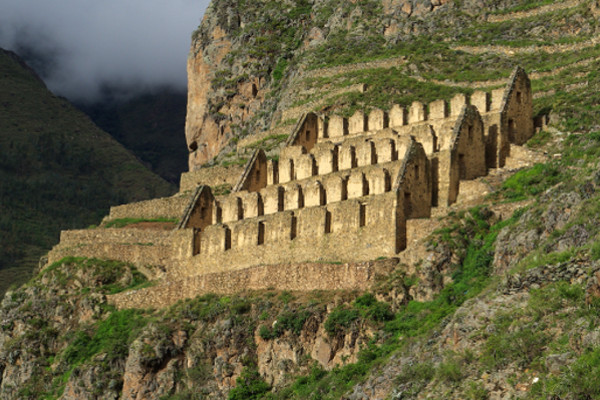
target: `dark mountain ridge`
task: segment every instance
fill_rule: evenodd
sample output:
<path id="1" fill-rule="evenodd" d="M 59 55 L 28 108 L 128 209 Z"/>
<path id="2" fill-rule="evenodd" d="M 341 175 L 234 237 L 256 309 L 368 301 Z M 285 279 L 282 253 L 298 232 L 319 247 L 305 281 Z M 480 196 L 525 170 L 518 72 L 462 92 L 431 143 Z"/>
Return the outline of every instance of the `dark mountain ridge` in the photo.
<path id="1" fill-rule="evenodd" d="M 91 122 L 89 118 L 74 108 L 66 99 L 58 97 L 49 92 L 40 78 L 14 53 L 2 50 L 0 56 L 0 200 L 3 209 L 0 219 L 0 274 L 0 292 L 4 291 L 11 283 L 21 282 L 38 263 L 39 258 L 57 241 L 60 230 L 99 223 L 109 206 L 173 193 L 174 188 L 162 179 L 153 174 L 117 142 Z"/>

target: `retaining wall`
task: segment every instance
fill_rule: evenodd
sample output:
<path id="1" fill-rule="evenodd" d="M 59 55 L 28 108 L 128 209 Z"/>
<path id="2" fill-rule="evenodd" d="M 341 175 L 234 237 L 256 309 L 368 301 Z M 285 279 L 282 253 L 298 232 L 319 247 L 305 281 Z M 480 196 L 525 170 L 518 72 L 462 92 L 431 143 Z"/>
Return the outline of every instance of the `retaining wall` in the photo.
<path id="1" fill-rule="evenodd" d="M 116 219 L 130 218 L 141 219 L 154 219 L 159 218 L 180 219 L 191 198 L 189 195 L 176 195 L 171 197 L 161 198 L 144 201 L 111 207 L 109 215 L 104 218 L 104 221 Z"/>
<path id="2" fill-rule="evenodd" d="M 263 290 L 273 288 L 292 291 L 333 290 L 366 290 L 373 286 L 378 280 L 390 274 L 398 264 L 397 258 L 359 263 L 334 264 L 324 263 L 302 263 L 259 266 L 236 271 L 189 277 L 181 280 L 171 280 L 163 282 L 154 287 L 107 296 L 108 302 L 120 309 L 131 308 L 163 308 L 174 304 L 178 301 L 210 293 L 223 294 L 233 294 L 251 290 Z"/>

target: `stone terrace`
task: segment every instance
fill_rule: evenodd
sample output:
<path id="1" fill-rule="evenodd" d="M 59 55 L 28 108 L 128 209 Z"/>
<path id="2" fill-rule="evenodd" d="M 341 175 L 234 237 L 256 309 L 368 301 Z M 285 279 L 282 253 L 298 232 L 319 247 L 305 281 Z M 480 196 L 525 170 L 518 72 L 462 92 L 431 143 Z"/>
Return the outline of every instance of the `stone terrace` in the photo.
<path id="1" fill-rule="evenodd" d="M 425 105 L 416 101 L 407 109 L 396 105 L 388 113 L 375 109 L 368 116 L 359 111 L 349 118 L 308 113 L 298 122 L 277 160 L 268 160 L 264 152 L 256 151 L 243 170 L 229 195 L 214 195 L 208 183 L 234 183 L 223 171 L 202 171 L 212 182 L 203 182 L 197 177 L 186 176 L 186 195 L 112 208 L 110 217 L 183 215 L 176 230 L 167 232 L 115 229 L 63 232 L 60 244 L 48 255 L 51 262 L 70 255 L 116 259 L 142 265 L 158 265 L 165 271 L 167 281 L 210 274 L 225 274 L 235 281 L 234 275 L 248 268 L 264 265 L 288 265 L 280 274 L 287 274 L 294 265 L 309 262 L 364 262 L 383 257 L 394 258 L 407 247 L 407 220 L 429 218 L 433 208 L 444 208 L 456 202 L 462 182 L 485 176 L 489 169 L 503 166 L 513 146 L 526 142 L 533 134 L 531 83 L 522 69 L 517 68 L 505 88 L 488 93 L 476 91 L 470 98 L 459 94 L 448 104 L 441 100 Z"/>

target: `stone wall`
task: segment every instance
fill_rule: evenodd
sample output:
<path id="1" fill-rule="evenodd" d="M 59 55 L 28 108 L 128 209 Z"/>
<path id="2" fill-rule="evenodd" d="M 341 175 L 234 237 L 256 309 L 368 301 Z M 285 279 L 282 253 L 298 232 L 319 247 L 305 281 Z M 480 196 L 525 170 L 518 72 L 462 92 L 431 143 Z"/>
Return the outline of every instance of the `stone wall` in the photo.
<path id="1" fill-rule="evenodd" d="M 402 201 L 394 191 L 375 196 L 363 196 L 322 206 L 316 206 L 211 225 L 199 233 L 201 246 L 199 254 L 186 262 L 182 274 L 190 276 L 200 274 L 247 268 L 254 265 L 310 261 L 367 261 L 382 256 L 393 256 L 404 248 L 406 235 Z"/>
<path id="2" fill-rule="evenodd" d="M 170 267 L 177 260 L 192 258 L 193 230 L 160 231 L 135 229 L 100 229 L 89 230 L 74 230 L 61 232 L 60 243 L 51 250 L 48 255 L 48 264 L 51 264 L 65 257 L 71 256 L 106 259 L 128 262 L 141 266 L 148 265 Z"/>
<path id="3" fill-rule="evenodd" d="M 286 143 L 287 146 L 293 145 L 298 146 L 303 146 L 306 150 L 310 151 L 317 141 L 317 137 L 326 135 L 327 130 L 327 126 L 323 119 L 318 117 L 317 115 L 311 112 L 304 115 L 298 123 Z"/>
<path id="4" fill-rule="evenodd" d="M 518 67 L 513 73 L 511 77 L 511 83 L 506 89 L 503 97 L 501 109 L 503 110 L 506 119 L 508 142 L 521 145 L 527 142 L 534 134 L 532 106 L 532 100 L 531 83 L 524 70 Z"/>
<path id="5" fill-rule="evenodd" d="M 365 166 L 334 172 L 324 175 L 314 175 L 301 180 L 297 180 L 267 186 L 258 192 L 239 191 L 226 196 L 217 196 L 213 221 L 225 223 L 258 216 L 271 214 L 287 210 L 293 210 L 312 206 L 328 204 L 362 196 L 383 194 L 392 190 L 391 183 L 396 181 L 404 161 L 393 161 L 385 163 Z"/>
<path id="6" fill-rule="evenodd" d="M 335 264 L 331 263 L 301 263 L 258 266 L 241 270 L 188 277 L 180 280 L 171 280 L 163 282 L 158 286 L 108 296 L 108 302 L 121 309 L 128 308 L 162 308 L 172 305 L 178 301 L 209 293 L 224 294 L 231 294 L 254 290 L 265 290 L 271 288 L 294 291 L 331 290 L 366 290 L 373 286 L 380 278 L 389 275 L 398 264 L 397 258 L 384 260 L 356 263 Z"/>
<path id="7" fill-rule="evenodd" d="M 225 184 L 235 186 L 238 181 L 243 170 L 243 167 L 239 166 L 232 166 L 226 167 L 214 166 L 216 167 L 203 168 L 188 172 L 182 174 L 180 182 L 180 192 L 192 191 L 201 185 L 205 185 L 213 187 Z"/>
<path id="8" fill-rule="evenodd" d="M 238 192 L 243 190 L 250 191 L 258 191 L 267 186 L 267 179 L 268 167 L 266 155 L 263 150 L 256 150 L 253 155 L 247 163 L 238 181 L 233 189 L 234 192 Z"/>
<path id="9" fill-rule="evenodd" d="M 191 199 L 190 195 L 179 194 L 174 196 L 165 198 L 161 198 L 144 201 L 111 207 L 109 214 L 103 221 L 126 218 L 143 219 L 153 219 L 162 218 L 177 219 L 181 218 L 185 210 Z"/>
<path id="10" fill-rule="evenodd" d="M 399 196 L 403 198 L 404 214 L 406 219 L 421 218 L 429 218 L 431 214 L 433 190 L 431 163 L 427 157 L 423 148 L 420 144 L 414 143 L 410 148 L 404 160 L 400 173 L 394 186 L 394 190 L 399 192 Z"/>
<path id="11" fill-rule="evenodd" d="M 457 94 L 448 103 L 444 100 L 437 100 L 426 105 L 415 100 L 408 108 L 394 104 L 388 112 L 377 109 L 371 111 L 369 116 L 358 110 L 350 119 L 339 116 L 332 116 L 321 119 L 326 129 L 318 129 L 318 142 L 328 142 L 339 143 L 355 137 L 369 136 L 390 127 L 400 136 L 414 136 L 423 146 L 428 156 L 432 156 L 435 152 L 446 149 L 452 136 L 452 128 L 465 105 L 472 105 L 476 107 L 482 118 L 485 141 L 485 155 L 487 168 L 502 167 L 510 152 L 510 143 L 524 144 L 534 133 L 532 117 L 532 96 L 530 80 L 524 70 L 518 67 L 512 74 L 506 87 L 487 92 L 477 91 L 470 96 L 463 94 Z"/>
<path id="12" fill-rule="evenodd" d="M 486 175 L 487 171 L 485 153 L 485 142 L 483 126 L 483 121 L 475 106 L 464 106 L 461 114 L 453 130 L 453 136 L 449 148 L 456 152 L 458 167 L 459 180 L 471 180 Z"/>
<path id="13" fill-rule="evenodd" d="M 371 137 L 350 139 L 338 144 L 327 142 L 318 143 L 309 154 L 302 146 L 290 146 L 283 149 L 281 153 L 277 169 L 269 170 L 269 181 L 273 184 L 283 184 L 298 180 L 308 179 L 315 176 L 322 176 L 333 173 L 402 160 L 410 143 L 410 137 L 401 137 L 390 130 L 384 130 Z"/>

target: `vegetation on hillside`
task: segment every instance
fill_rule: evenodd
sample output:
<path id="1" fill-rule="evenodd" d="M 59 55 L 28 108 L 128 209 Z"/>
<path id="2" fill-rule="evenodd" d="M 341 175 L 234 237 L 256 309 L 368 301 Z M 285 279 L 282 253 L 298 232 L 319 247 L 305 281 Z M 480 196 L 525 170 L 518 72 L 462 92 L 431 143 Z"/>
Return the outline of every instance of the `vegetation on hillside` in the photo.
<path id="1" fill-rule="evenodd" d="M 178 184 L 181 173 L 187 171 L 187 160 L 188 152 L 185 140 L 185 121 L 187 98 L 187 94 L 167 87 L 156 89 L 151 92 L 139 94 L 132 98 L 122 99 L 114 96 L 109 93 L 91 104 L 82 104 L 76 105 L 84 112 L 102 129 L 108 133 L 149 167 L 154 172 L 172 184 Z"/>
<path id="2" fill-rule="evenodd" d="M 0 202 L 2 209 L 0 220 L 0 295 L 12 283 L 22 282 L 38 264 L 39 258 L 57 242 L 60 230 L 80 228 L 99 223 L 110 206 L 170 194 L 174 188 L 150 171 L 106 133 L 102 131 L 64 99 L 55 96 L 46 89 L 43 83 L 12 54 L 0 51 L 0 143 Z"/>

